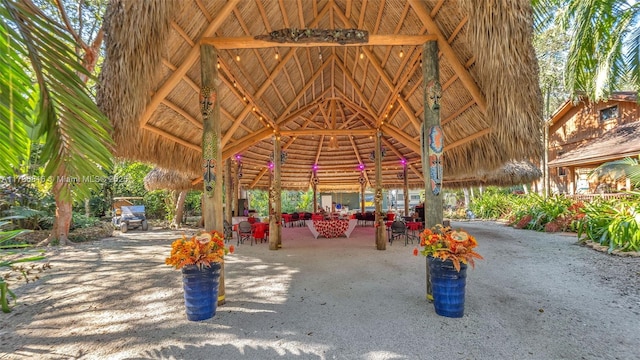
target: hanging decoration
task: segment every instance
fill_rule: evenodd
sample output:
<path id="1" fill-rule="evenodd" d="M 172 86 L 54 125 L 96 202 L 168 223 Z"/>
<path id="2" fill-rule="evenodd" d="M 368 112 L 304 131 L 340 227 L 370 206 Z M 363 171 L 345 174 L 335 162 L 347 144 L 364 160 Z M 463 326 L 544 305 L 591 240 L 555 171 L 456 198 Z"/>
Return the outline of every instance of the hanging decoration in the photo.
<path id="1" fill-rule="evenodd" d="M 381 155 L 381 159 L 383 159 L 386 155 L 386 149 L 385 147 L 381 147 L 381 151 L 380 149 Z M 369 156 L 370 160 L 375 161 L 375 149 L 373 152 L 372 150 Z"/>
<path id="2" fill-rule="evenodd" d="M 238 178 L 242 178 L 243 174 L 242 169 L 243 171 L 243 165 L 242 161 L 238 158 L 238 165 L 237 176 Z"/>
<path id="3" fill-rule="evenodd" d="M 361 174 L 358 180 L 358 181 L 360 185 L 364 185 L 366 182 L 366 181 L 365 177 Z"/>
<path id="4" fill-rule="evenodd" d="M 319 183 L 320 182 L 318 177 L 317 176 L 313 176 L 312 181 L 312 182 L 314 185 L 318 185 Z"/>
<path id="5" fill-rule="evenodd" d="M 288 156 L 287 152 L 283 151 L 281 151 L 281 164 L 284 164 L 286 161 Z M 274 160 L 274 154 L 273 151 L 270 155 L 270 158 L 272 164 Z"/>
<path id="6" fill-rule="evenodd" d="M 399 172 L 398 174 L 397 172 L 397 177 L 398 179 L 403 180 L 404 178 L 404 172 Z"/>

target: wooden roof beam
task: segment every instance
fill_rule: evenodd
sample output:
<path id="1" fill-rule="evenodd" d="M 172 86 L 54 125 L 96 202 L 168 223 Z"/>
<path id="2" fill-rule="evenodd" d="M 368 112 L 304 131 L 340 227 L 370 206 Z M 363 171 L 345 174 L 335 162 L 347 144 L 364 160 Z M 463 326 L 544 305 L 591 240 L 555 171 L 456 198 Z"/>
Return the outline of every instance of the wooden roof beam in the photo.
<path id="1" fill-rule="evenodd" d="M 265 81 L 254 95 L 254 98 L 260 98 L 268 88 L 272 85 L 273 81 L 280 71 L 285 68 L 285 64 L 292 58 L 296 50 L 291 49 L 283 58 L 273 70 L 270 75 Z M 252 106 L 248 105 L 243 110 L 231 127 L 225 134 L 221 140 L 221 146 L 223 147 L 231 138 L 239 126 L 238 121 L 243 121 L 245 116 L 251 111 Z M 311 27 L 316 25 L 324 14 L 329 10 L 330 6 L 327 4 L 309 26 Z"/>
<path id="2" fill-rule="evenodd" d="M 428 41 L 436 41 L 438 36 L 429 34 L 421 35 L 404 35 L 400 34 L 394 35 L 386 35 L 370 34 L 368 43 L 354 43 L 342 44 L 331 42 L 290 42 L 284 43 L 262 40 L 258 40 L 251 36 L 237 37 L 211 37 L 201 38 L 200 43 L 214 46 L 219 50 L 250 49 L 261 49 L 279 47 L 299 48 L 300 47 L 308 48 L 319 47 L 352 47 L 375 46 L 416 46 L 421 45 Z M 339 10 L 338 14 L 344 16 Z"/>
<path id="3" fill-rule="evenodd" d="M 349 139 L 351 143 L 352 147 L 352 148 L 359 163 L 360 164 L 364 164 L 364 163 L 359 153 L 359 149 L 358 149 L 352 136 L 350 136 Z M 370 180 L 369 180 L 367 172 L 363 170 L 361 172 L 363 175 L 367 183 L 371 184 Z"/>
<path id="4" fill-rule="evenodd" d="M 158 135 L 166 138 L 184 146 L 198 152 L 202 152 L 201 145 L 196 145 L 167 132 L 158 128 L 148 124 L 144 124 L 141 128 L 149 131 Z"/>
<path id="5" fill-rule="evenodd" d="M 354 135 L 367 136 L 375 134 L 375 129 L 317 129 L 312 129 L 285 130 L 280 130 L 279 134 L 290 136 L 316 135 L 339 136 L 345 136 Z"/>
<path id="6" fill-rule="evenodd" d="M 461 63 L 450 44 L 447 42 L 438 26 L 429 13 L 423 2 L 419 0 L 408 0 L 416 13 L 431 34 L 437 35 L 439 48 L 447 59 L 452 67 L 479 107 L 483 114 L 486 114 L 487 109 L 487 105 L 485 97 L 478 85 L 462 63 Z"/>
<path id="7" fill-rule="evenodd" d="M 265 128 L 257 132 L 250 134 L 236 141 L 232 144 L 226 147 L 223 147 L 222 157 L 224 161 L 225 160 L 230 157 L 252 146 L 266 138 L 273 135 L 273 129 L 269 128 Z"/>
<path id="8" fill-rule="evenodd" d="M 389 76 L 384 70 L 375 55 L 366 47 L 362 47 L 362 50 L 370 63 L 378 73 L 385 84 L 391 93 L 396 87 Z M 400 97 L 397 98 L 400 105 L 405 111 L 409 119 L 418 131 L 421 127 L 420 121 L 415 117 L 414 112 L 410 105 Z M 342 20 L 346 26 L 354 26 L 351 22 L 341 11 L 337 11 L 338 15 Z M 380 118 L 377 125 L 379 126 L 384 119 Z M 426 41 L 434 41 L 438 39 L 437 36 L 434 40 L 431 35 L 431 39 Z M 426 36 L 424 35 L 414 35 L 417 36 Z M 393 35 L 394 37 L 401 35 Z M 423 43 L 418 45 L 425 44 Z"/>
<path id="9" fill-rule="evenodd" d="M 459 140 L 450 144 L 445 143 L 444 150 L 445 151 L 450 150 L 455 147 L 460 146 L 478 138 L 488 134 L 492 132 L 490 128 L 486 128 L 486 129 L 480 131 L 469 136 Z"/>
<path id="10" fill-rule="evenodd" d="M 190 50 L 182 63 L 177 70 L 172 73 L 164 83 L 157 90 L 140 117 L 139 121 L 141 127 L 146 124 L 159 105 L 173 89 L 175 86 L 184 76 L 197 60 L 200 54 L 200 46 L 193 46 Z M 229 0 L 220 10 L 217 14 L 216 18 L 210 23 L 203 32 L 202 37 L 212 36 L 235 7 L 239 0 Z"/>

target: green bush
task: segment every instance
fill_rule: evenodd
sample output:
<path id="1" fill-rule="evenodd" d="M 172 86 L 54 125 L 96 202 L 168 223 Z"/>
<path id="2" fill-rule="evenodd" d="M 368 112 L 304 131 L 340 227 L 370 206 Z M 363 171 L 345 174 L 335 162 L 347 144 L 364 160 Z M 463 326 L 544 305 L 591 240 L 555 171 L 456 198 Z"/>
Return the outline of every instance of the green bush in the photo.
<path id="1" fill-rule="evenodd" d="M 495 191 L 486 191 L 485 193 L 471 201 L 470 208 L 476 217 L 487 219 L 499 219 L 508 218 L 511 213 L 513 207 L 515 195 L 507 194 Z"/>
<path id="2" fill-rule="evenodd" d="M 638 205 L 640 202 L 640 193 L 635 193 L 635 196 L 625 199 L 604 200 L 598 199 L 586 204 L 583 209 L 584 217 L 577 222 L 578 237 L 586 236 L 582 240 L 590 240 L 609 247 L 609 252 L 618 249 L 625 251 L 640 251 L 640 209 Z"/>

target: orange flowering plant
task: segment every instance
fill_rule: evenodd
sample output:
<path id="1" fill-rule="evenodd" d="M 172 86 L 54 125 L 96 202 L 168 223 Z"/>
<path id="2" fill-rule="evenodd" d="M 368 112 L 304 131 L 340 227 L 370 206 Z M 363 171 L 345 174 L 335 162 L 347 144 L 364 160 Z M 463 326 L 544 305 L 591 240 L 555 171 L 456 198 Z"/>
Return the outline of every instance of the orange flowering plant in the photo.
<path id="1" fill-rule="evenodd" d="M 202 232 L 189 238 L 184 235 L 179 239 L 175 240 L 172 244 L 172 248 L 170 257 L 166 258 L 165 263 L 174 267 L 180 269 L 188 265 L 196 265 L 201 268 L 204 266 L 210 266 L 211 263 L 222 263 L 226 254 L 235 252 L 232 244 L 228 249 L 224 244 L 224 236 L 219 232 L 214 230 L 210 232 Z"/>
<path id="2" fill-rule="evenodd" d="M 425 256 L 429 256 L 440 259 L 443 261 L 452 260 L 453 264 L 457 271 L 460 271 L 460 263 L 474 265 L 474 259 L 484 259 L 474 249 L 477 245 L 476 239 L 467 232 L 461 229 L 457 230 L 453 230 L 449 227 L 444 227 L 441 225 L 437 225 L 430 229 L 425 229 L 420 235 L 420 245 L 423 250 L 414 249 L 414 255 L 416 256 L 420 253 Z"/>

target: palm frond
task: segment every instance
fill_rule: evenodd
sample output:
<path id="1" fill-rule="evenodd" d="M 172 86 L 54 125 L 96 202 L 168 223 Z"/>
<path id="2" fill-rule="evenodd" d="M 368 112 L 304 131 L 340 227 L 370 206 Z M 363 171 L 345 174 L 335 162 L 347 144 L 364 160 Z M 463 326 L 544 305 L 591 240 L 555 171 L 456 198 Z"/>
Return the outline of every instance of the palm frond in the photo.
<path id="1" fill-rule="evenodd" d="M 601 178 L 607 176 L 611 176 L 616 181 L 627 178 L 636 186 L 640 186 L 640 159 L 636 159 L 630 157 L 605 163 L 593 170 L 590 174 L 590 176 Z"/>
<path id="2" fill-rule="evenodd" d="M 0 172 L 4 175 L 12 175 L 19 164 L 21 155 L 28 153 L 29 144 L 26 127 L 33 122 L 32 115 L 34 111 L 32 104 L 35 91 L 32 86 L 30 77 L 26 70 L 28 68 L 25 59 L 26 50 L 17 39 L 17 35 L 14 28 L 6 20 L 9 12 L 3 6 L 0 10 L 0 51 L 3 55 L 3 59 L 0 63 L 0 151 L 3 155 L 0 164 Z"/>
<path id="3" fill-rule="evenodd" d="M 26 2 L 18 1 L 2 0 L 8 10 L 7 12 L 15 25 L 28 54 L 31 66 L 39 88 L 39 100 L 36 112 L 38 116 L 38 134 L 46 139 L 41 157 L 48 160 L 44 175 L 61 176 L 79 180 L 78 186 L 74 188 L 81 196 L 86 196 L 97 183 L 81 183 L 83 178 L 92 178 L 104 175 L 104 170 L 111 167 L 111 155 L 109 149 L 111 145 L 109 120 L 101 113 L 90 95 L 90 91 L 78 75 L 91 77 L 73 50 L 74 40 L 53 22 Z"/>

